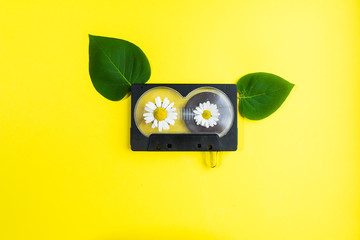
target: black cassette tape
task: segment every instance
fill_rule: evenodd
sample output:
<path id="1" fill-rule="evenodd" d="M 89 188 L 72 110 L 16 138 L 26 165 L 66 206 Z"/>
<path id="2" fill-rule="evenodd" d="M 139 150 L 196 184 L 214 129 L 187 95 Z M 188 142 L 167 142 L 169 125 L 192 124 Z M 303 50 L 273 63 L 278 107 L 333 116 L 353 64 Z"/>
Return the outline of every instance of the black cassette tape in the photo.
<path id="1" fill-rule="evenodd" d="M 131 88 L 131 149 L 134 151 L 235 151 L 237 148 L 238 137 L 237 122 L 237 85 L 231 84 L 133 84 Z"/>

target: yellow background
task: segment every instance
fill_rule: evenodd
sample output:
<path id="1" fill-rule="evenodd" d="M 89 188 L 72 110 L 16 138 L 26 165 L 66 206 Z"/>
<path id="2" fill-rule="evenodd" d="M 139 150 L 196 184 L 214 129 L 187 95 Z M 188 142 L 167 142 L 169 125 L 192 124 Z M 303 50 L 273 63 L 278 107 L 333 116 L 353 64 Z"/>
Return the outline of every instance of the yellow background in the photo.
<path id="1" fill-rule="evenodd" d="M 50 239 L 107 240 L 130 239 L 254 239 L 295 240 L 299 239 L 354 240 L 360 239 L 360 182 L 359 175 L 360 67 L 360 2 L 355 0 L 324 0 L 282 1 L 278 0 L 214 1 L 0 1 L 0 113 L 1 239 Z M 221 154 L 222 166 L 212 170 L 204 164 L 205 153 L 154 153 L 132 152 L 129 145 L 130 99 L 111 103 L 94 90 L 88 74 L 88 33 L 126 39 L 141 47 L 151 62 L 152 74 L 149 83 L 235 83 L 243 74 L 259 71 L 275 73 L 296 84 L 288 99 L 274 115 L 262 121 L 238 121 L 240 150 Z"/>

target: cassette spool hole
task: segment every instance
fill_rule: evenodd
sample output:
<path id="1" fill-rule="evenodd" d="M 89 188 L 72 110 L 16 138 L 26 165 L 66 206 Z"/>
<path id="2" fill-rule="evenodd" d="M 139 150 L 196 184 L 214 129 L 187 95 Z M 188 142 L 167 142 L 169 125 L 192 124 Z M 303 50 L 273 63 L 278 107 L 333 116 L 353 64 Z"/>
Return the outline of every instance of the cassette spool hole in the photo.
<path id="1" fill-rule="evenodd" d="M 161 150 L 161 145 L 159 143 L 156 147 L 157 150 Z"/>
<path id="2" fill-rule="evenodd" d="M 201 144 L 200 143 L 196 145 L 198 146 L 196 147 L 201 148 Z"/>
<path id="3" fill-rule="evenodd" d="M 208 150 L 211 150 L 213 148 L 212 145 L 208 145 Z"/>
<path id="4" fill-rule="evenodd" d="M 168 149 L 169 148 L 172 148 L 172 144 L 168 143 L 170 144 L 167 144 Z"/>

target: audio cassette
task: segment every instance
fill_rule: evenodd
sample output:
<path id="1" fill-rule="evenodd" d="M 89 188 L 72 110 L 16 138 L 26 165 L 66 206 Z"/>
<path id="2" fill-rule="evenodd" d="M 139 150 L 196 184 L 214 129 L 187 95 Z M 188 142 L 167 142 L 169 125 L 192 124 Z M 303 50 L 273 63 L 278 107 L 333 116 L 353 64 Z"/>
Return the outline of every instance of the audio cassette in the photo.
<path id="1" fill-rule="evenodd" d="M 133 84 L 131 87 L 131 137 L 130 142 L 132 151 L 235 151 L 237 148 L 238 137 L 237 122 L 237 86 L 234 84 Z"/>

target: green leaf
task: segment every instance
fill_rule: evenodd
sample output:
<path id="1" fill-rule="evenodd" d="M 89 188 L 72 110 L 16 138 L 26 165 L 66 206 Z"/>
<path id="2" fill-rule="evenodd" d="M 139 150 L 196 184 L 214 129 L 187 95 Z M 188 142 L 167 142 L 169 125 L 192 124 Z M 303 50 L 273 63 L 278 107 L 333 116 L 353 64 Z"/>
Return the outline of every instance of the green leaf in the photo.
<path id="1" fill-rule="evenodd" d="M 107 99 L 115 101 L 120 100 L 130 93 L 130 88 L 133 83 L 146 83 L 150 77 L 151 71 L 149 61 L 141 49 L 135 45 L 127 41 L 119 39 L 97 36 L 89 35 L 89 71 L 92 82 L 96 90 Z"/>
<path id="2" fill-rule="evenodd" d="M 288 96 L 294 85 L 291 83 L 276 75 L 262 72 L 248 74 L 240 78 L 237 84 L 238 91 L 240 94 L 240 99 L 239 110 L 241 115 L 249 119 L 254 120 L 259 120 L 267 117 L 277 110 L 282 104 Z"/>

